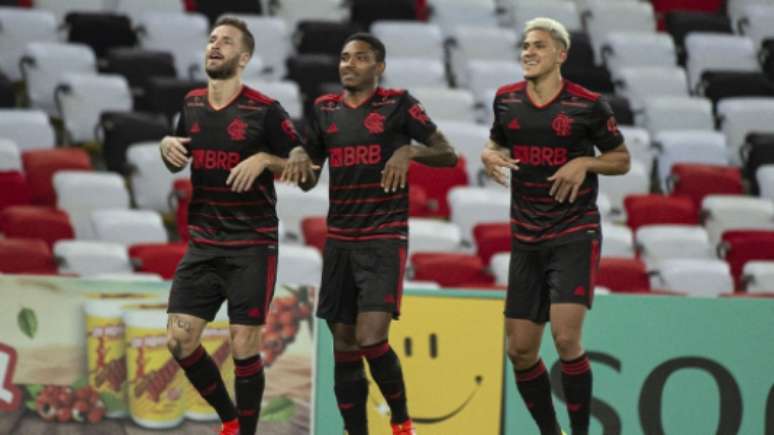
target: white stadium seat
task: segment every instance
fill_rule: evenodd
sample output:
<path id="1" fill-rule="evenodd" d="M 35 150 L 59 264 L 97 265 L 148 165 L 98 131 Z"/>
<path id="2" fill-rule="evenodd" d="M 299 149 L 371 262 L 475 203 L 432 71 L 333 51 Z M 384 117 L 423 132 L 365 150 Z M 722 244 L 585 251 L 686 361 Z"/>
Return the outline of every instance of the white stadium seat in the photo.
<path id="1" fill-rule="evenodd" d="M 243 82 L 251 88 L 255 89 L 273 99 L 277 100 L 288 113 L 292 119 L 299 119 L 303 118 L 303 110 L 302 99 L 300 89 L 297 83 L 289 80 L 275 81 L 268 81 L 246 80 Z"/>
<path id="2" fill-rule="evenodd" d="M 586 30 L 590 37 L 595 51 L 595 59 L 602 60 L 602 48 L 609 34 L 615 32 L 656 32 L 656 22 L 652 5 L 648 2 L 609 1 L 601 0 L 588 0 L 584 14 Z"/>
<path id="3" fill-rule="evenodd" d="M 611 224 L 603 222 L 602 229 L 603 241 L 601 245 L 601 257 L 610 257 L 633 258 L 635 255 L 633 236 L 631 229 L 624 225 Z"/>
<path id="4" fill-rule="evenodd" d="M 717 244 L 720 240 L 723 232 L 732 229 L 774 229 L 774 203 L 770 200 L 742 195 L 726 195 L 712 194 L 704 197 L 702 201 L 702 212 L 705 217 L 704 225 L 707 229 L 713 244 Z"/>
<path id="5" fill-rule="evenodd" d="M 397 58 L 418 58 L 427 61 L 434 60 L 444 62 L 444 53 L 443 38 L 440 27 L 434 24 L 411 21 L 395 21 L 376 21 L 371 26 L 371 33 L 383 42 L 389 57 L 389 62 Z"/>
<path id="6" fill-rule="evenodd" d="M 684 97 L 660 96 L 645 99 L 644 110 L 645 124 L 652 136 L 664 131 L 673 130 L 714 130 L 714 123 L 711 102 L 707 99 L 699 97 Z"/>
<path id="7" fill-rule="evenodd" d="M 17 145 L 11 140 L 0 137 L 0 172 L 13 171 L 23 172 L 23 170 L 20 151 Z"/>
<path id="8" fill-rule="evenodd" d="M 690 32 L 685 39 L 685 47 L 687 54 L 686 68 L 691 89 L 696 89 L 700 82 L 702 73 L 706 71 L 716 70 L 729 71 L 759 71 L 760 69 L 755 48 L 752 40 L 746 37 L 719 33 L 697 32 Z"/>
<path id="9" fill-rule="evenodd" d="M 579 11 L 577 6 L 573 1 L 555 0 L 550 1 L 540 0 L 521 0 L 517 1 L 513 1 L 512 11 L 513 27 L 518 35 L 521 35 L 527 21 L 537 17 L 551 17 L 564 24 L 566 28 L 569 32 L 582 31 L 583 29 Z"/>
<path id="10" fill-rule="evenodd" d="M 473 229 L 476 224 L 495 222 L 508 222 L 510 218 L 511 196 L 509 190 L 503 189 L 498 190 L 466 186 L 459 186 L 451 189 L 448 194 L 448 199 L 450 210 L 450 220 L 460 228 L 463 241 L 471 244 L 473 240 Z"/>
<path id="11" fill-rule="evenodd" d="M 0 109 L 0 137 L 13 141 L 19 148 L 22 152 L 27 150 L 53 148 L 56 142 L 55 133 L 54 129 L 50 122 L 47 114 L 41 110 L 17 109 Z"/>
<path id="12" fill-rule="evenodd" d="M 655 225 L 644 225 L 638 228 L 635 236 L 637 247 L 642 259 L 651 267 L 655 268 L 658 263 L 664 260 L 676 258 L 716 258 L 707 233 L 703 227 L 696 225 L 675 225 L 657 224 Z"/>
<path id="13" fill-rule="evenodd" d="M 131 111 L 133 104 L 132 94 L 125 76 L 110 74 L 91 75 L 70 73 L 63 76 L 57 95 L 66 132 L 70 143 L 78 143 L 96 141 L 96 129 L 99 123 L 101 113 L 108 111 Z"/>
<path id="14" fill-rule="evenodd" d="M 132 189 L 134 203 L 140 208 L 153 210 L 164 213 L 172 211 L 170 207 L 169 200 L 174 180 L 183 177 L 188 177 L 190 173 L 188 167 L 177 173 L 171 173 L 161 159 L 159 153 L 159 142 L 139 142 L 131 145 L 127 150 L 127 162 L 130 167 L 130 174 L 129 179 Z"/>
<path id="15" fill-rule="evenodd" d="M 382 80 L 382 86 L 396 88 L 431 87 L 445 87 L 448 85 L 446 75 L 445 68 L 442 62 L 436 59 L 402 58 L 390 58 L 384 73 Z"/>
<path id="16" fill-rule="evenodd" d="M 759 167 L 756 171 L 756 177 L 760 190 L 760 197 L 774 201 L 774 164 L 767 164 Z"/>
<path id="17" fill-rule="evenodd" d="M 119 208 L 125 209 L 129 207 L 129 195 L 122 177 L 116 173 L 84 171 L 63 170 L 55 173 L 53 177 L 53 184 L 57 197 L 57 207 L 68 213 L 77 239 L 90 240 L 97 239 L 91 220 L 91 212 L 98 209 Z"/>
<path id="18" fill-rule="evenodd" d="M 774 132 L 774 124 L 772 120 L 774 116 L 774 98 L 750 97 L 736 97 L 720 100 L 717 105 L 717 112 L 721 122 L 722 130 L 726 137 L 730 155 L 735 164 L 740 164 L 739 149 L 744 143 L 747 135 L 752 132 L 762 133 L 767 132 Z"/>
<path id="19" fill-rule="evenodd" d="M 746 285 L 745 290 L 750 293 L 763 292 L 774 292 L 774 261 L 765 261 L 753 260 L 745 263 L 743 267 L 742 276 Z"/>
<path id="20" fill-rule="evenodd" d="M 168 236 L 160 214 L 156 211 L 148 210 L 108 209 L 98 209 L 91 212 L 91 217 L 96 236 L 99 240 L 120 243 L 128 246 L 143 243 L 168 243 Z"/>
<path id="21" fill-rule="evenodd" d="M 107 273 L 129 273 L 133 272 L 126 246 L 118 243 L 99 241 L 69 240 L 61 240 L 54 243 L 53 252 L 59 264 L 59 274 L 74 274 L 80 276 L 92 276 Z"/>
<path id="22" fill-rule="evenodd" d="M 638 67 L 674 67 L 676 63 L 676 52 L 674 43 L 671 37 L 666 33 L 638 32 L 622 31 L 624 32 L 613 32 L 608 34 L 603 45 L 603 56 L 608 69 L 612 72 L 625 68 Z"/>
<path id="23" fill-rule="evenodd" d="M 410 254 L 417 252 L 454 252 L 460 250 L 462 241 L 462 235 L 459 227 L 453 223 L 427 218 L 409 218 L 409 246 Z"/>
<path id="24" fill-rule="evenodd" d="M 277 263 L 277 285 L 287 285 L 291 284 L 298 285 L 319 286 L 321 281 L 322 269 L 322 258 L 318 250 L 307 246 L 282 244 L 279 247 L 279 251 Z"/>
<path id="25" fill-rule="evenodd" d="M 630 169 L 628 173 L 620 176 L 610 177 L 602 175 L 598 176 L 599 188 L 599 192 L 604 193 L 610 201 L 612 212 L 620 217 L 624 211 L 623 202 L 624 197 L 631 194 L 641 194 L 648 193 L 650 189 L 650 173 L 642 163 L 636 160 L 632 160 L 630 164 Z"/>
<path id="26" fill-rule="evenodd" d="M 673 165 L 677 163 L 690 163 L 724 165 L 728 165 L 728 153 L 725 138 L 721 133 L 709 130 L 673 130 L 656 134 L 655 139 L 659 146 L 660 150 L 658 158 L 658 176 L 663 190 L 667 189 L 667 179 L 671 173 Z"/>
<path id="27" fill-rule="evenodd" d="M 445 136 L 458 153 L 464 157 L 466 165 L 466 170 L 469 177 L 469 181 L 471 185 L 483 185 L 484 178 L 483 167 L 480 156 L 484 146 L 489 138 L 489 129 L 481 125 L 468 122 L 458 122 L 436 121 L 438 128 Z"/>
<path id="28" fill-rule="evenodd" d="M 629 99 L 632 109 L 636 111 L 643 108 L 645 100 L 649 98 L 661 96 L 689 97 L 687 80 L 685 72 L 682 68 L 674 66 L 632 66 L 620 68 L 615 74 L 617 93 Z"/>
<path id="29" fill-rule="evenodd" d="M 292 54 L 292 48 L 289 28 L 285 20 L 276 16 L 271 16 L 240 14 L 227 14 L 245 21 L 255 40 L 254 54 L 260 56 L 264 69 L 264 80 L 279 80 L 286 75 L 285 59 Z"/>
<path id="30" fill-rule="evenodd" d="M 24 53 L 26 45 L 33 42 L 54 42 L 58 41 L 57 26 L 57 18 L 52 12 L 38 9 L 26 9 L 11 7 L 0 7 L 0 71 L 12 81 L 17 81 L 22 78 L 19 63 Z"/>
<path id="31" fill-rule="evenodd" d="M 691 296 L 713 297 L 723 293 L 730 293 L 735 289 L 729 266 L 725 261 L 717 259 L 690 259 L 680 258 L 678 259 L 669 259 L 659 262 L 657 273 L 654 286 L 673 291 L 684 292 Z"/>
<path id="32" fill-rule="evenodd" d="M 444 121 L 476 122 L 475 109 L 475 101 L 471 92 L 464 89 L 450 89 L 446 87 L 412 87 L 409 92 L 423 105 L 427 114 L 437 123 Z"/>
<path id="33" fill-rule="evenodd" d="M 173 54 L 178 78 L 190 79 L 192 71 L 199 67 L 204 61 L 204 54 L 209 34 L 209 25 L 207 19 L 202 14 L 174 12 L 148 12 L 137 17 L 139 43 L 144 49 L 165 51 Z"/>
<path id="34" fill-rule="evenodd" d="M 328 186 L 324 184 L 319 184 L 313 189 L 308 192 L 304 192 L 296 186 L 283 183 L 275 183 L 275 188 L 277 196 L 277 213 L 285 228 L 289 237 L 293 239 L 301 240 L 301 222 L 305 217 L 312 216 L 322 216 L 327 215 L 328 209 Z"/>

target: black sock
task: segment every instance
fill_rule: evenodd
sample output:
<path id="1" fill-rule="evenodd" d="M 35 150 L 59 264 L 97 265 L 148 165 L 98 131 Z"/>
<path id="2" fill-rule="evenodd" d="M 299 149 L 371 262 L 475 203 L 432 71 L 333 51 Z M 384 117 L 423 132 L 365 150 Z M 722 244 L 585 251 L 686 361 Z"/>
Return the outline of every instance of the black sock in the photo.
<path id="1" fill-rule="evenodd" d="M 405 423 L 409 418 L 403 376 L 399 359 L 389 345 L 387 341 L 362 348 L 363 354 L 368 361 L 372 377 L 379 387 L 391 411 L 391 423 Z"/>
<path id="2" fill-rule="evenodd" d="M 260 354 L 243 359 L 234 359 L 235 365 L 235 391 L 240 427 L 240 435 L 254 435 L 256 432 L 260 411 L 261 403 L 265 385 L 265 379 L 262 360 Z"/>
<path id="3" fill-rule="evenodd" d="M 368 383 L 365 374 L 361 352 L 357 352 L 335 352 L 334 381 L 334 390 L 340 412 L 344 421 L 348 435 L 368 435 L 367 410 Z"/>
<path id="4" fill-rule="evenodd" d="M 554 435 L 559 434 L 551 393 L 550 381 L 546 369 L 541 359 L 535 365 L 525 370 L 514 370 L 516 378 L 517 388 L 529 411 L 540 429 L 542 435 Z"/>
<path id="5" fill-rule="evenodd" d="M 573 435 L 586 435 L 589 429 L 590 415 L 590 408 L 592 392 L 592 373 L 587 355 L 585 353 L 572 361 L 561 361 L 562 381 Z"/>
<path id="6" fill-rule="evenodd" d="M 199 393 L 215 410 L 222 422 L 229 421 L 237 418 L 237 414 L 236 409 L 229 396 L 217 366 L 204 348 L 200 345 L 192 354 L 177 361 L 185 373 L 190 382 Z"/>

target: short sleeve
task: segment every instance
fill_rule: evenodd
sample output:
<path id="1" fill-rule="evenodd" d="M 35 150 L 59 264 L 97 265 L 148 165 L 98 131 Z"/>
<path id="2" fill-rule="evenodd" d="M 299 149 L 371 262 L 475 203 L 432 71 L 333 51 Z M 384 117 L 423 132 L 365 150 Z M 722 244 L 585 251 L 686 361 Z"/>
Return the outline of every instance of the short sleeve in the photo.
<path id="1" fill-rule="evenodd" d="M 314 115 L 307 130 L 307 139 L 304 147 L 308 154 L 316 163 L 320 163 L 324 161 L 326 157 L 326 150 L 324 140 L 324 136 L 319 116 L 319 112 L 315 109 Z"/>
<path id="2" fill-rule="evenodd" d="M 624 143 L 624 139 L 617 125 L 617 121 L 609 104 L 602 96 L 592 105 L 592 110 L 590 126 L 591 130 L 591 139 L 594 144 L 600 151 L 605 152 L 609 151 L 619 146 Z"/>
<path id="3" fill-rule="evenodd" d="M 496 96 L 492 103 L 493 117 L 493 121 L 490 130 L 490 140 L 495 143 L 501 146 L 506 146 L 507 142 L 502 126 L 500 122 L 499 116 L 497 108 L 497 98 Z"/>
<path id="4" fill-rule="evenodd" d="M 275 101 L 270 106 L 267 112 L 265 120 L 265 130 L 267 133 L 270 150 L 274 154 L 280 157 L 287 157 L 290 151 L 295 147 L 303 144 L 303 139 L 298 133 L 293 122 L 285 110 L 279 103 Z"/>
<path id="5" fill-rule="evenodd" d="M 404 108 L 405 112 L 404 121 L 404 127 L 407 134 L 413 139 L 421 143 L 426 144 L 430 136 L 437 131 L 437 127 L 427 114 L 420 102 L 407 92 L 404 94 Z"/>

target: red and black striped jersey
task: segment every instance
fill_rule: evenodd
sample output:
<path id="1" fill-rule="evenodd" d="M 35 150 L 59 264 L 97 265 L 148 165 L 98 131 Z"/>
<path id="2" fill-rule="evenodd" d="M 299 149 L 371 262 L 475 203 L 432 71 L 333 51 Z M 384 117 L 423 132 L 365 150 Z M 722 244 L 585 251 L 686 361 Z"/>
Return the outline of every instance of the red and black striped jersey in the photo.
<path id="1" fill-rule="evenodd" d="M 495 117 L 489 136 L 498 145 L 509 148 L 512 158 L 519 160 L 519 171 L 511 171 L 511 225 L 514 242 L 524 246 L 543 246 L 559 244 L 581 239 L 600 237 L 600 218 L 596 203 L 598 188 L 598 175 L 589 171 L 574 202 L 559 203 L 549 195 L 551 184 L 547 179 L 566 163 L 575 158 L 595 155 L 594 145 L 602 152 L 613 150 L 624 142 L 609 104 L 598 94 L 565 80 L 561 91 L 553 100 L 543 105 L 537 104 L 530 99 L 524 81 L 500 87 L 492 104 Z"/>
<path id="2" fill-rule="evenodd" d="M 226 181 L 231 169 L 247 158 L 259 152 L 265 152 L 285 158 L 290 150 L 302 142 L 286 112 L 278 102 L 244 85 L 241 91 L 227 106 L 217 110 L 210 105 L 206 88 L 192 90 L 187 94 L 175 135 L 190 138 L 188 148 L 191 158 L 191 175 L 193 194 L 189 207 L 189 227 L 191 246 L 212 251 L 225 249 L 232 254 L 249 247 L 259 245 L 276 244 L 278 237 L 278 220 L 276 212 L 276 195 L 273 182 L 273 175 L 267 169 L 258 177 L 249 191 L 240 193 L 232 192 Z"/>
<path id="3" fill-rule="evenodd" d="M 348 106 L 342 94 L 330 94 L 319 97 L 315 102 L 312 130 L 306 149 L 312 158 L 317 161 L 329 160 L 330 182 L 329 189 L 328 238 L 346 240 L 397 239 L 406 240 L 408 232 L 408 189 L 386 193 L 380 185 L 383 168 L 395 150 L 415 140 L 423 144 L 437 129 L 419 102 L 405 90 L 377 88 L 372 96 L 357 107 Z"/>

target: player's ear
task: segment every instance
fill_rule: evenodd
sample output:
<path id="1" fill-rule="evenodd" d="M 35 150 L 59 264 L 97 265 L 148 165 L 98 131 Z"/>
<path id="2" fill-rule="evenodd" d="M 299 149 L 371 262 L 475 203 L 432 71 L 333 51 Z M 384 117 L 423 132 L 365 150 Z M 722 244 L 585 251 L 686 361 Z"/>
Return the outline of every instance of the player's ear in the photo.
<path id="1" fill-rule="evenodd" d="M 560 45 L 559 48 L 558 60 L 560 64 L 562 64 L 566 61 L 568 54 L 568 50 L 564 48 L 564 47 Z"/>
<path id="2" fill-rule="evenodd" d="M 244 68 L 249 62 L 251 58 L 251 56 L 249 52 L 245 51 L 240 54 L 240 58 L 239 65 Z"/>
<path id="3" fill-rule="evenodd" d="M 385 62 L 378 62 L 377 65 L 377 72 L 379 75 L 380 77 L 384 73 L 386 66 Z"/>

